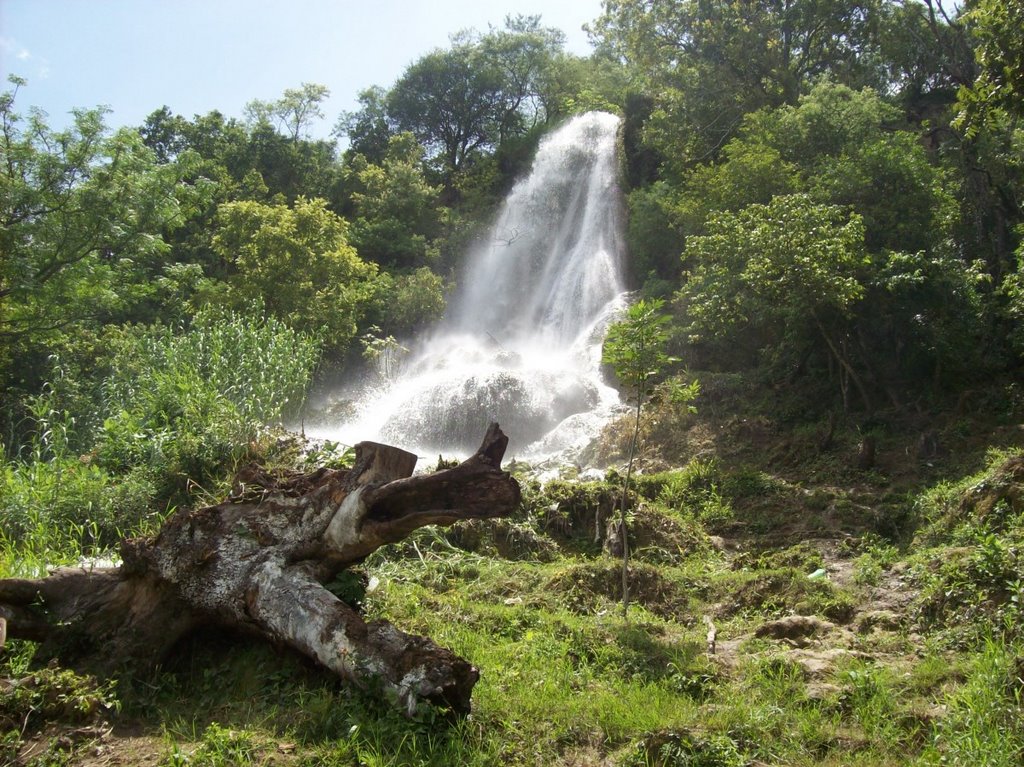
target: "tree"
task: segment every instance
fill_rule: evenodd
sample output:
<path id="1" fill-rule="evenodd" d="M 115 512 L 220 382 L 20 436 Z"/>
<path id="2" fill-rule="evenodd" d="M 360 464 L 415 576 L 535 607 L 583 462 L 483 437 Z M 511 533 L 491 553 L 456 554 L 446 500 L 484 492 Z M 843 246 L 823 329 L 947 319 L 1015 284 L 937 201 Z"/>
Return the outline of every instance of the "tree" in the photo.
<path id="1" fill-rule="evenodd" d="M 242 186 L 254 186 L 246 179 L 255 172 L 259 174 L 258 178 L 266 187 L 265 199 L 270 199 L 279 194 L 291 203 L 300 196 L 330 198 L 339 179 L 340 169 L 336 161 L 336 148 L 332 141 L 295 140 L 280 134 L 267 123 L 259 123 L 253 127 L 246 145 L 244 172 L 238 179 Z"/>
<path id="2" fill-rule="evenodd" d="M 470 29 L 452 36 L 450 48 L 435 50 L 413 62 L 391 88 L 372 87 L 359 94 L 360 109 L 341 115 L 334 132 L 350 139 L 349 158 L 362 154 L 370 164 L 382 164 L 390 139 L 400 132 L 410 132 L 424 147 L 426 158 L 443 181 L 449 198 L 456 197 L 464 190 L 464 176 L 475 163 L 507 145 L 515 156 L 521 145 L 529 145 L 535 131 L 565 109 L 569 92 L 581 87 L 579 73 L 574 70 L 563 50 L 565 35 L 554 28 L 541 27 L 539 16 L 508 16 L 502 28 L 491 28 L 484 35 Z M 485 167 L 483 176 L 492 172 Z"/>
<path id="3" fill-rule="evenodd" d="M 916 136 L 907 131 L 885 131 L 836 156 L 824 159 L 810 185 L 811 195 L 821 202 L 849 207 L 863 217 L 865 229 L 865 245 L 873 252 L 886 251 L 929 252 L 950 235 L 950 222 L 955 220 L 955 200 L 947 189 L 948 175 L 930 161 Z"/>
<path id="4" fill-rule="evenodd" d="M 667 328 L 668 317 L 661 313 L 664 301 L 656 300 L 639 300 L 627 310 L 624 318 L 609 328 L 603 347 L 602 362 L 612 366 L 618 378 L 635 404 L 634 425 L 620 505 L 620 529 L 623 563 L 622 570 L 623 616 L 627 618 L 629 601 L 628 580 L 629 552 L 626 509 L 628 492 L 639 435 L 641 410 L 650 391 L 651 380 L 660 374 L 666 365 L 674 361 L 664 350 L 669 336 Z"/>
<path id="5" fill-rule="evenodd" d="M 987 112 L 994 108 L 1001 108 L 1018 116 L 1024 115 L 1024 0 L 978 0 L 970 8 L 967 14 L 977 40 L 976 56 L 980 71 L 973 84 L 961 90 L 960 95 L 964 121 L 970 124 L 971 119 L 984 120 Z"/>
<path id="6" fill-rule="evenodd" d="M 646 127 L 648 139 L 675 168 L 714 155 L 734 134 L 745 114 L 758 108 L 795 102 L 813 81 L 826 75 L 854 85 L 877 84 L 883 76 L 876 66 L 876 0 L 825 0 L 821 2 L 803 2 L 799 0 L 760 0 L 740 3 L 698 0 L 668 3 L 651 0 L 610 0 L 593 30 L 598 40 L 635 70 L 639 79 L 659 98 Z"/>
<path id="7" fill-rule="evenodd" d="M 421 267 L 406 275 L 400 275 L 396 278 L 395 315 L 391 323 L 396 331 L 408 334 L 427 323 L 440 320 L 446 308 L 445 294 L 452 288 L 444 282 L 442 278 L 426 267 Z"/>
<path id="8" fill-rule="evenodd" d="M 343 112 L 337 121 L 334 131 L 335 135 L 347 137 L 349 141 L 349 149 L 346 155 L 362 155 L 368 162 L 377 163 L 383 159 L 390 140 L 395 131 L 387 110 L 388 92 L 378 85 L 359 92 L 358 98 L 361 108 L 353 112 Z"/>
<path id="9" fill-rule="evenodd" d="M 424 637 L 406 634 L 383 620 L 367 620 L 324 585 L 386 544 L 397 542 L 422 526 L 507 516 L 518 508 L 522 495 L 517 481 L 499 467 L 509 440 L 492 422 L 478 451 L 455 467 L 411 477 L 418 457 L 398 448 L 365 441 L 355 445 L 355 463 L 349 471 L 323 467 L 311 473 L 273 471 L 254 464 L 238 473 L 228 501 L 198 510 L 180 509 L 168 517 L 155 537 L 122 540 L 118 568 L 64 568 L 41 580 L 0 579 L 0 625 L 14 636 L 42 643 L 40 655 L 104 673 L 127 667 L 140 671 L 158 664 L 182 637 L 202 626 L 225 627 L 292 647 L 348 682 L 382 696 L 412 718 L 423 704 L 437 705 L 461 715 L 469 714 L 471 691 L 480 674 L 469 662 Z"/>
<path id="10" fill-rule="evenodd" d="M 279 318 L 295 329 L 318 335 L 335 358 L 343 353 L 357 333 L 360 324 L 377 291 L 377 267 L 361 260 L 347 240 L 348 224 L 328 209 L 324 200 L 300 198 L 292 206 L 244 201 L 224 203 L 218 210 L 214 249 L 232 272 L 226 281 L 226 302 L 233 307 L 244 308 L 256 303 L 265 314 Z"/>
<path id="11" fill-rule="evenodd" d="M 26 126 L 13 110 L 15 91 L 0 95 L 0 293 L 0 337 L 8 339 L 59 328 L 116 306 L 135 283 L 130 277 L 136 265 L 166 252 L 158 233 L 180 212 L 176 193 L 181 169 L 157 165 L 153 154 L 133 131 L 123 130 L 109 136 L 103 121 L 104 110 L 75 110 L 73 127 L 56 133 L 47 126 L 42 113 L 33 111 Z M 11 78 L 16 87 L 24 82 Z"/>
<path id="12" fill-rule="evenodd" d="M 497 118 L 499 143 L 537 124 L 546 122 L 550 116 L 548 109 L 549 99 L 545 99 L 545 92 L 550 86 L 553 66 L 558 59 L 565 42 L 565 34 L 557 29 L 540 27 L 540 16 L 519 16 L 506 16 L 504 28 L 492 29 L 477 42 L 482 61 L 497 72 L 500 78 L 502 97 Z"/>
<path id="13" fill-rule="evenodd" d="M 125 129 L 111 134 L 104 124 L 104 109 L 75 110 L 72 125 L 63 131 L 51 130 L 42 111 L 32 110 L 27 119 L 15 112 L 15 97 L 26 81 L 11 76 L 12 89 L 0 95 L 0 388 L 16 384 L 31 392 L 38 382 L 42 364 L 57 339 L 73 325 L 99 324 L 106 318 L 125 316 L 148 290 L 149 278 L 167 256 L 167 246 L 160 234 L 181 222 L 181 180 L 192 157 L 162 166 L 137 132 Z"/>
<path id="14" fill-rule="evenodd" d="M 279 128 L 287 138 L 296 141 L 308 137 L 310 128 L 314 120 L 324 118 L 322 103 L 330 96 L 330 91 L 325 85 L 310 83 L 302 83 L 298 89 L 286 89 L 280 99 L 270 102 L 255 100 L 249 102 L 244 110 L 252 123 L 266 122 Z"/>
<path id="15" fill-rule="evenodd" d="M 759 152 L 775 152 L 799 173 L 799 183 L 792 191 L 808 191 L 820 203 L 848 206 L 864 218 L 867 248 L 875 251 L 885 249 L 912 252 L 928 249 L 947 236 L 954 205 L 947 176 L 928 155 L 917 134 L 900 128 L 901 113 L 870 88 L 858 90 L 834 82 L 820 81 L 795 104 L 756 113 L 747 117 L 739 140 Z"/>
<path id="16" fill-rule="evenodd" d="M 441 189 L 428 183 L 423 172 L 423 151 L 410 132 L 391 137 L 384 156 L 378 164 L 371 163 L 361 155 L 352 156 L 345 170 L 345 177 L 352 190 L 350 194 L 353 211 L 350 239 L 362 257 L 389 268 L 407 269 L 422 265 L 428 261 L 430 244 L 440 233 L 442 223 L 438 203 Z"/>
<path id="17" fill-rule="evenodd" d="M 879 30 L 879 65 L 884 68 L 889 91 L 896 96 L 910 118 L 917 122 L 927 119 L 932 119 L 952 102 L 965 72 L 963 59 L 970 56 L 970 50 L 964 47 L 965 38 L 961 30 L 937 11 L 935 2 L 888 2 L 881 7 L 882 19 Z"/>
<path id="18" fill-rule="evenodd" d="M 437 50 L 424 56 L 408 67 L 389 93 L 387 111 L 399 130 L 411 132 L 427 149 L 429 156 L 439 158 L 442 170 L 449 179 L 462 168 L 475 152 L 493 146 L 498 138 L 497 125 L 502 97 L 500 76 L 492 67 L 482 65 L 479 52 L 473 45 L 461 44 L 446 50 Z"/>
<path id="19" fill-rule="evenodd" d="M 713 215 L 707 225 L 708 234 L 689 238 L 682 258 L 695 266 L 677 295 L 689 320 L 690 339 L 713 338 L 719 343 L 736 344 L 749 329 L 755 342 L 792 354 L 808 333 L 818 336 L 840 368 L 840 385 L 845 406 L 849 381 L 857 389 L 868 413 L 873 405 L 860 371 L 855 366 L 846 331 L 854 306 L 866 292 L 859 273 L 869 264 L 864 248 L 864 226 L 861 217 L 837 206 L 820 205 L 804 194 L 777 196 L 770 203 L 750 205 L 737 213 L 723 212 Z"/>

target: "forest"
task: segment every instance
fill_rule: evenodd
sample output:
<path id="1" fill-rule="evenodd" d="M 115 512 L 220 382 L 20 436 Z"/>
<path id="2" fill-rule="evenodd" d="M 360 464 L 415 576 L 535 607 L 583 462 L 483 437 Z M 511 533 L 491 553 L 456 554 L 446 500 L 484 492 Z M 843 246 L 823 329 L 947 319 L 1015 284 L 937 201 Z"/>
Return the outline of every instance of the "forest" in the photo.
<path id="1" fill-rule="evenodd" d="M 577 461 L 544 478 L 520 461 L 506 465 L 523 490 L 512 516 L 423 528 L 370 554 L 328 586 L 351 608 L 434 638 L 481 670 L 468 717 L 428 705 L 403 713 L 371 691 L 342 683 L 291 650 L 212 630 L 184 639 L 156 669 L 106 677 L 57 664 L 17 633 L 0 584 L 0 691 L 0 765 L 321 765 L 1021 765 L 1024 756 L 1024 4 L 1021 0 L 672 0 L 607 0 L 588 27 L 594 53 L 578 57 L 540 16 L 511 16 L 487 30 L 453 32 L 448 46 L 415 58 L 395 82 L 362 90 L 355 112 L 325 115 L 326 86 L 303 82 L 272 101 L 250 100 L 243 115 L 178 115 L 159 103 L 140 126 L 110 128 L 105 109 L 83 107 L 59 130 L 32 103 L 32 83 L 11 73 L 0 107 L 0 579 L 39 578 L 56 566 L 116 558 L 120 541 L 152 536 L 180 512 L 221 504 L 244 466 L 299 473 L 352 467 L 351 445 L 303 438 L 314 395 L 378 365 L 443 318 L 465 259 L 547 135 L 573 117 L 596 109 L 619 116 L 618 159 L 633 310 L 611 327 L 604 358 L 628 408 Z M 334 139 L 314 139 L 311 128 L 329 119 Z M 458 463 L 438 455 L 437 471 Z"/>

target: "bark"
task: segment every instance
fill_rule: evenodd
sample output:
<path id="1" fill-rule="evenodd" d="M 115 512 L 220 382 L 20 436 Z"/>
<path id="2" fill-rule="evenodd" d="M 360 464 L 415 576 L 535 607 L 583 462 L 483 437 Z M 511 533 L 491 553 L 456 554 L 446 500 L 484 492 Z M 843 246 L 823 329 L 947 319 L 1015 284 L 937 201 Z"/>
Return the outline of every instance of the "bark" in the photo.
<path id="1" fill-rule="evenodd" d="M 321 585 L 385 544 L 400 540 L 421 526 L 473 519 L 510 515 L 521 501 L 518 483 L 499 467 L 508 438 L 492 423 L 478 452 L 454 468 L 413 477 L 416 455 L 370 441 L 357 444 L 355 467 L 346 471 L 322 469 L 312 474 L 271 474 L 257 466 L 240 472 L 229 500 L 216 506 L 173 514 L 154 538 L 122 541 L 122 566 L 103 570 L 61 569 L 40 580 L 0 580 L 0 618 L 6 620 L 8 636 L 42 642 L 42 658 L 56 657 L 73 666 L 101 673 L 149 667 L 162 660 L 183 635 L 200 626 L 217 625 L 260 635 L 295 648 L 355 685 L 393 697 L 410 716 L 425 701 L 466 714 L 478 672 L 467 662 L 426 638 L 406 634 L 384 621 L 368 621 Z"/>

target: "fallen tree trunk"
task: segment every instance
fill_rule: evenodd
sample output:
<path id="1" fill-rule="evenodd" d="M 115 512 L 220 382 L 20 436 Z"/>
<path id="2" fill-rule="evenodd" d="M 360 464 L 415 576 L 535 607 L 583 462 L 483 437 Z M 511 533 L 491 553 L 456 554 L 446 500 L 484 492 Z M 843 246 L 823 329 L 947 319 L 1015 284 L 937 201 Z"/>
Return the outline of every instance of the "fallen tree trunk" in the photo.
<path id="1" fill-rule="evenodd" d="M 500 468 L 508 438 L 492 423 L 478 452 L 456 467 L 426 475 L 412 476 L 417 456 L 394 447 L 368 442 L 358 444 L 352 470 L 320 470 L 312 474 L 272 476 L 255 466 L 241 473 L 227 503 L 172 515 L 154 538 L 123 540 L 121 567 L 95 570 L 61 569 L 42 579 L 0 580 L 0 619 L 6 620 L 8 636 L 41 642 L 43 657 L 56 657 L 71 666 L 100 673 L 154 665 L 185 634 L 201 626 L 213 625 L 242 630 L 284 643 L 313 658 L 349 682 L 394 696 L 410 716 L 423 701 L 466 714 L 478 672 L 467 662 L 428 639 L 403 633 L 383 620 L 367 621 L 322 585 L 387 543 L 398 541 L 424 525 L 509 515 L 518 507 L 521 492 L 515 480 Z"/>

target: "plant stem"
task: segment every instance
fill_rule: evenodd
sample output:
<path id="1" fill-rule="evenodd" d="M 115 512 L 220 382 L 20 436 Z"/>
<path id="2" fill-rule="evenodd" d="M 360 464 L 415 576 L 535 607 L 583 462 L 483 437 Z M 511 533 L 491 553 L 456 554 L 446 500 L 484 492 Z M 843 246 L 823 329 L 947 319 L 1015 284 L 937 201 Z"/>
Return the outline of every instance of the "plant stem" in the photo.
<path id="1" fill-rule="evenodd" d="M 623 561 L 622 570 L 623 618 L 628 621 L 629 588 L 628 583 L 629 546 L 627 531 L 627 515 L 626 508 L 628 491 L 639 434 L 640 418 L 642 402 L 642 398 L 638 393 L 635 415 L 634 433 L 631 442 L 626 474 L 623 485 L 623 490 L 620 505 L 620 529 Z"/>

